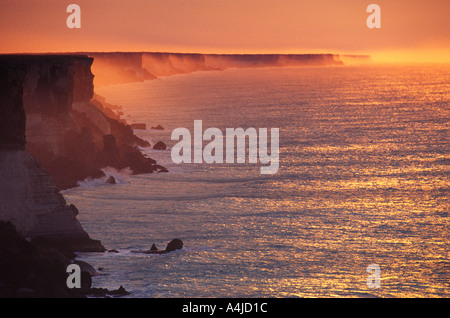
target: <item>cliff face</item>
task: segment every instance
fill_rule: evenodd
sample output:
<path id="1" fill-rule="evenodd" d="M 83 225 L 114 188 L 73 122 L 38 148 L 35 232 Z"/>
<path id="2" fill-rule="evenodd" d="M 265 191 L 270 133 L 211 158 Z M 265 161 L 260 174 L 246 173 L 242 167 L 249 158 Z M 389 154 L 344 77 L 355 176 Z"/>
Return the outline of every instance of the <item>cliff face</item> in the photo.
<path id="1" fill-rule="evenodd" d="M 1 200 L 0 207 L 0 213 L 1 219 L 12 221 L 23 235 L 34 237 L 45 235 L 54 235 L 63 233 L 72 236 L 79 236 L 87 239 L 87 235 L 83 230 L 80 224 L 76 219 L 76 210 L 67 205 L 51 177 L 33 157 L 26 150 L 1 150 L 0 163 L 0 175 L 2 182 L 0 185 L 0 196 Z"/>
<path id="2" fill-rule="evenodd" d="M 92 71 L 96 76 L 95 81 L 95 85 L 105 85 L 141 81 L 156 78 L 142 67 L 142 54 L 138 53 L 93 53 L 88 55 L 94 58 L 95 62 L 92 67 Z"/>
<path id="3" fill-rule="evenodd" d="M 1 114 L 0 131 L 0 220 L 11 221 L 21 234 L 35 240 L 70 251 L 103 251 L 104 247 L 97 241 L 91 240 L 76 218 L 78 212 L 74 206 L 68 206 L 52 178 L 36 159 L 25 150 L 27 136 L 42 146 L 45 138 L 49 138 L 48 147 L 57 151 L 60 143 L 58 137 L 47 135 L 42 132 L 47 128 L 43 122 L 46 117 L 52 118 L 50 129 L 61 126 L 55 119 L 62 119 L 70 123 L 70 117 L 67 113 L 70 106 L 67 102 L 72 99 L 72 89 L 73 81 L 71 77 L 76 63 L 89 61 L 88 57 L 34 56 L 0 56 L 0 110 Z M 26 118 L 31 118 L 32 125 L 28 127 Z M 39 129 L 38 122 L 44 124 Z"/>
<path id="4" fill-rule="evenodd" d="M 7 62 L 0 62 L 0 109 L 2 116 L 0 116 L 0 149 L 24 149 L 26 140 L 25 135 L 26 120 L 24 107 L 23 106 L 23 88 L 22 84 L 23 78 L 26 72 L 26 68 L 22 66 L 11 67 Z"/>
<path id="5" fill-rule="evenodd" d="M 88 58 L 80 59 L 75 59 L 56 57 L 52 60 L 40 56 L 40 61 L 34 63 L 30 63 L 23 81 L 23 105 L 27 115 L 26 134 L 27 143 L 39 148 L 47 150 L 55 154 L 59 155 L 64 152 L 64 132 L 71 130 L 79 130 L 71 112 L 72 108 L 72 102 L 76 100 L 81 101 L 87 100 L 88 102 L 92 96 L 92 88 L 85 84 L 82 86 L 83 75 L 78 79 L 74 76 L 77 70 L 79 74 L 83 68 L 89 68 L 92 60 Z M 92 73 L 90 79 L 86 79 L 86 83 L 90 82 L 92 86 Z"/>
<path id="6" fill-rule="evenodd" d="M 95 82 L 96 85 L 105 85 L 129 82 L 141 81 L 169 75 L 190 73 L 196 71 L 223 70 L 229 68 L 279 67 L 308 66 L 343 65 L 339 55 L 329 54 L 223 54 L 196 54 L 174 53 L 127 53 L 116 52 L 112 53 L 85 53 L 94 58 L 93 69 L 96 75 Z"/>
<path id="7" fill-rule="evenodd" d="M 148 142 L 135 136 L 130 126 L 120 120 L 113 111 L 105 107 L 103 100 L 97 96 L 94 97 L 93 75 L 91 68 L 93 59 L 88 57 L 60 56 L 42 56 L 2 57 L 16 62 L 17 70 L 6 70 L 12 74 L 5 74 L 5 79 L 20 78 L 16 87 L 12 87 L 14 83 L 9 83 L 10 89 L 1 95 L 11 99 L 8 103 L 22 112 L 11 113 L 5 120 L 12 116 L 24 116 L 24 110 L 27 118 L 26 126 L 17 126 L 13 130 L 2 125 L 6 136 L 17 138 L 24 135 L 17 130 L 25 128 L 26 148 L 52 176 L 58 188 L 65 189 L 77 186 L 78 182 L 90 177 L 97 178 L 105 176 L 101 169 L 109 166 L 119 169 L 128 167 L 135 173 L 150 173 L 154 171 L 166 171 L 163 167 L 158 166 L 153 159 L 144 157 L 136 146 L 151 146 Z M 115 144 L 114 151 L 110 151 L 110 144 L 105 144 L 105 136 L 110 136 Z M 16 94 L 23 98 L 16 101 Z M 21 144 L 25 145 L 25 138 Z"/>
<path id="8" fill-rule="evenodd" d="M 226 54 L 222 55 L 216 54 L 192 54 L 170 53 L 142 53 L 142 67 L 156 77 L 160 76 L 187 73 L 198 71 L 217 70 L 223 70 L 231 68 L 277 67 L 304 66 L 308 65 L 313 66 L 338 65 L 342 64 L 338 55 L 326 54 L 245 54 L 240 55 L 236 54 Z"/>

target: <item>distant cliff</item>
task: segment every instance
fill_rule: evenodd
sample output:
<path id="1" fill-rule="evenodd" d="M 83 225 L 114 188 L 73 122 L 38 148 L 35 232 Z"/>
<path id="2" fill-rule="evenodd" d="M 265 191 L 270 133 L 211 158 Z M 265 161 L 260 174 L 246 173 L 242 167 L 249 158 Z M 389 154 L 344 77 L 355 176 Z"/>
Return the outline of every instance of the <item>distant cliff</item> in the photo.
<path id="1" fill-rule="evenodd" d="M 94 62 L 92 68 L 95 75 L 95 85 L 105 85 L 148 80 L 163 76 L 189 73 L 197 71 L 220 70 L 231 68 L 279 67 L 343 65 L 339 55 L 331 54 L 225 54 L 198 54 L 176 53 L 154 53 L 148 52 L 124 53 L 120 52 L 104 53 L 85 53 L 89 56 L 94 58 Z"/>
<path id="2" fill-rule="evenodd" d="M 45 117 L 59 116 L 68 123 L 69 121 L 66 114 L 68 105 L 64 101 L 72 98 L 72 91 L 67 89 L 73 84 L 73 77 L 61 75 L 68 74 L 79 64 L 90 63 L 90 59 L 86 57 L 52 56 L 0 56 L 0 220 L 11 221 L 20 233 L 34 241 L 69 251 L 103 251 L 104 247 L 97 241 L 91 239 L 76 218 L 78 211 L 73 205 L 68 206 L 52 178 L 42 166 L 25 148 L 28 136 L 32 139 L 49 138 L 50 149 L 58 150 L 60 140 L 56 137 L 44 134 L 47 122 L 51 132 L 58 124 L 53 120 L 49 123 Z M 28 135 L 27 117 L 33 123 L 31 128 L 37 136 Z M 37 119 L 27 111 L 42 115 Z"/>

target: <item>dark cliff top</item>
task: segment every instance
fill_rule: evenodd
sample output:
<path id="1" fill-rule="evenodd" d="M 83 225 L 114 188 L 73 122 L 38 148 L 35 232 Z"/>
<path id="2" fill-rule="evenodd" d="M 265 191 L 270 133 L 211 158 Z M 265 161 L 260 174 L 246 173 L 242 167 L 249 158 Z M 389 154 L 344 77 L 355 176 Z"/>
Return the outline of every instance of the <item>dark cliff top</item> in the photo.
<path id="1" fill-rule="evenodd" d="M 93 59 L 85 54 L 48 54 L 0 54 L 0 62 L 5 63 L 24 63 L 47 62 L 66 62 L 76 60 L 86 60 L 88 61 Z"/>

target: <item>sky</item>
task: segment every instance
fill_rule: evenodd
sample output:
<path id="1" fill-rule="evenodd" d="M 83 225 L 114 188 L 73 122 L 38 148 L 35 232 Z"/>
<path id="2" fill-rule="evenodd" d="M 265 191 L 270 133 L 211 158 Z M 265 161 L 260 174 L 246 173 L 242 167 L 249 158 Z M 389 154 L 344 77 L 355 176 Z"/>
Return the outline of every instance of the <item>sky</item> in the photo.
<path id="1" fill-rule="evenodd" d="M 376 59 L 389 61 L 450 62 L 450 24 L 448 20 L 450 0 L 239 0 L 71 0 L 0 0 L 0 53 L 23 53 L 117 51 L 181 52 L 190 53 L 321 53 L 370 54 Z M 368 15 L 365 8 L 372 3 L 378 4 L 381 10 L 381 29 L 368 29 L 366 22 Z M 66 24 L 67 16 L 66 7 L 72 3 L 78 4 L 81 9 L 81 28 L 69 29 Z"/>

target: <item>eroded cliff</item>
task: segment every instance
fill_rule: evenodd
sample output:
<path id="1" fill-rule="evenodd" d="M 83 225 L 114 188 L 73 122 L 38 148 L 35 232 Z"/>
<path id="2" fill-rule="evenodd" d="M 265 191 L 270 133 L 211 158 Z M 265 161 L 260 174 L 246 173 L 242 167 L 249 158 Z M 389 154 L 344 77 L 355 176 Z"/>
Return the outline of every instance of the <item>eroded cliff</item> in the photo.
<path id="1" fill-rule="evenodd" d="M 136 146 L 151 146 L 148 142 L 139 138 L 133 134 L 131 127 L 117 117 L 115 113 L 106 107 L 104 101 L 98 96 L 94 96 L 93 75 L 91 68 L 93 59 L 86 56 L 35 56 L 32 64 L 33 56 L 23 56 L 22 60 L 31 62 L 26 64 L 22 82 L 23 98 L 23 106 L 27 119 L 25 131 L 26 139 L 26 148 L 42 165 L 52 176 L 58 188 L 65 189 L 77 186 L 78 182 L 88 178 L 97 178 L 105 176 L 101 169 L 109 166 L 118 169 L 130 168 L 133 173 L 150 173 L 154 171 L 166 171 L 163 167 L 157 165 L 153 159 L 144 157 Z"/>
<path id="2" fill-rule="evenodd" d="M 142 81 L 156 78 L 162 76 L 191 73 L 197 71 L 222 70 L 233 68 L 279 67 L 315 66 L 338 65 L 343 65 L 339 55 L 333 54 L 193 54 L 184 53 L 122 52 L 100 53 L 85 53 L 89 56 L 94 58 L 93 71 L 96 76 L 95 81 L 95 85 L 106 85 L 130 82 Z"/>
<path id="3" fill-rule="evenodd" d="M 78 211 L 74 206 L 68 206 L 52 178 L 37 160 L 25 149 L 27 138 L 42 141 L 48 137 L 48 143 L 40 142 L 38 147 L 45 147 L 57 151 L 60 143 L 58 136 L 48 135 L 44 132 L 47 128 L 51 131 L 58 125 L 57 118 L 70 123 L 65 101 L 72 98 L 72 90 L 66 90 L 72 85 L 71 78 L 60 74 L 70 74 L 76 64 L 80 62 L 84 63 L 90 59 L 86 57 L 54 56 L 0 56 L 0 127 L 0 220 L 11 221 L 22 235 L 32 240 L 68 251 L 103 251 L 104 247 L 99 242 L 90 238 L 76 218 Z M 49 127 L 43 123 L 46 117 L 52 118 Z M 27 118 L 31 119 L 32 126 L 27 127 Z M 32 118 L 38 114 L 39 119 Z"/>

